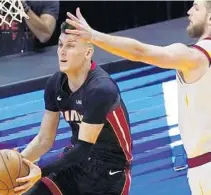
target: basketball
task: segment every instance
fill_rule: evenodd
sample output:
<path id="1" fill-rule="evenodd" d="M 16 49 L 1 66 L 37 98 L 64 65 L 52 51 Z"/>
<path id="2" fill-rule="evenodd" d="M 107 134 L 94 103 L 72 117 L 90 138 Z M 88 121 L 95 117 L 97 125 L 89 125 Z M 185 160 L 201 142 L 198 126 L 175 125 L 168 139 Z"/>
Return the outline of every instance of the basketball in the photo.
<path id="1" fill-rule="evenodd" d="M 29 168 L 27 164 L 22 161 L 22 158 L 20 154 L 14 150 L 4 149 L 5 150 L 0 150 L 0 195 L 15 195 L 13 188 L 14 188 L 20 184 L 16 183 L 16 179 L 22 177 L 27 176 L 29 173 Z"/>

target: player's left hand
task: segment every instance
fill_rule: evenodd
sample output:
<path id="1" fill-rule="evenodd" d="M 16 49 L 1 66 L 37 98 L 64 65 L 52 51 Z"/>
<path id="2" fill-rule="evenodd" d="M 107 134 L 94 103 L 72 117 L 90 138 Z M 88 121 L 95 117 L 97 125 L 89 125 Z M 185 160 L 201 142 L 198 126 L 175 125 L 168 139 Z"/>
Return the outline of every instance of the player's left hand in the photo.
<path id="1" fill-rule="evenodd" d="M 91 41 L 91 40 L 93 37 L 93 33 L 94 31 L 89 25 L 85 19 L 82 15 L 79 8 L 77 8 L 76 11 L 76 16 L 75 16 L 69 12 L 67 12 L 67 17 L 68 15 L 69 19 L 66 19 L 66 22 L 71 25 L 75 27 L 77 29 L 73 30 L 68 29 L 67 28 L 66 33 L 77 35 L 77 36 L 85 41 Z"/>
<path id="2" fill-rule="evenodd" d="M 28 176 L 20 178 L 19 178 L 15 181 L 19 183 L 23 183 L 23 184 L 15 188 L 14 187 L 14 191 L 16 195 L 20 195 L 28 191 L 41 177 L 41 169 L 39 167 L 28 160 L 27 159 L 23 159 L 24 162 L 29 166 L 30 170 L 30 172 Z"/>

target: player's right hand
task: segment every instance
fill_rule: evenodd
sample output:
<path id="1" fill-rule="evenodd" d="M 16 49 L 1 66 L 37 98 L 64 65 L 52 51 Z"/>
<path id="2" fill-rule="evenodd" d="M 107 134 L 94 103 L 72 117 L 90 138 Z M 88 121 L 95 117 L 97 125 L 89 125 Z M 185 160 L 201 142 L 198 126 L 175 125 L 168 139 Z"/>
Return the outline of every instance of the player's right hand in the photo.
<path id="1" fill-rule="evenodd" d="M 19 186 L 15 188 L 14 187 L 14 191 L 16 195 L 20 195 L 28 191 L 41 177 L 41 169 L 39 167 L 28 160 L 27 159 L 23 159 L 24 162 L 29 166 L 30 170 L 30 172 L 28 176 L 20 178 L 17 178 L 16 182 L 20 183 L 20 186 Z"/>

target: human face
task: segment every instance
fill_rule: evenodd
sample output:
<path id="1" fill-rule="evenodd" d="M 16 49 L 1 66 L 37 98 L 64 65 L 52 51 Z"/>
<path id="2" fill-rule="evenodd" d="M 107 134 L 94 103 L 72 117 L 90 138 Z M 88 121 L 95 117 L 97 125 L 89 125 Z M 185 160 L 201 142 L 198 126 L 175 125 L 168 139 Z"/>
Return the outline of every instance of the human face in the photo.
<path id="1" fill-rule="evenodd" d="M 209 18 L 208 17 L 208 10 L 206 6 L 206 1 L 204 0 L 196 0 L 198 1 L 194 1 L 193 5 L 188 12 L 189 17 L 188 18 L 190 22 L 187 28 L 187 31 L 189 35 L 193 38 L 198 38 L 202 36 L 204 34 L 207 27 Z"/>
<path id="2" fill-rule="evenodd" d="M 60 71 L 61 71 L 68 74 L 68 73 L 72 73 L 79 70 L 83 66 L 86 61 L 87 60 L 91 60 L 91 58 L 93 53 L 93 49 L 86 43 L 81 41 L 81 40 L 78 39 L 77 40 L 75 35 L 65 34 L 66 33 L 61 33 L 59 40 L 57 54 L 58 52 L 59 63 Z"/>

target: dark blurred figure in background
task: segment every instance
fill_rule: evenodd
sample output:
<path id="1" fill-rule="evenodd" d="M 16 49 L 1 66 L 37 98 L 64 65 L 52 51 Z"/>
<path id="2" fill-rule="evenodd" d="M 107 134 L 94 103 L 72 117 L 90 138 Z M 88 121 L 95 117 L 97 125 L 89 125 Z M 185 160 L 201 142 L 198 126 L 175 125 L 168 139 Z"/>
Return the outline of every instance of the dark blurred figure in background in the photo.
<path id="1" fill-rule="evenodd" d="M 12 22 L 11 27 L 7 24 L 3 24 L 0 28 L 0 41 L 1 45 L 0 50 L 0 56 L 10 55 L 15 54 L 26 52 L 34 51 L 39 48 L 40 48 L 43 43 L 47 43 L 54 33 L 59 14 L 59 1 L 54 0 L 52 1 L 22 1 L 23 7 L 25 12 L 29 17 L 29 19 L 23 19 L 22 23 L 15 21 Z"/>

